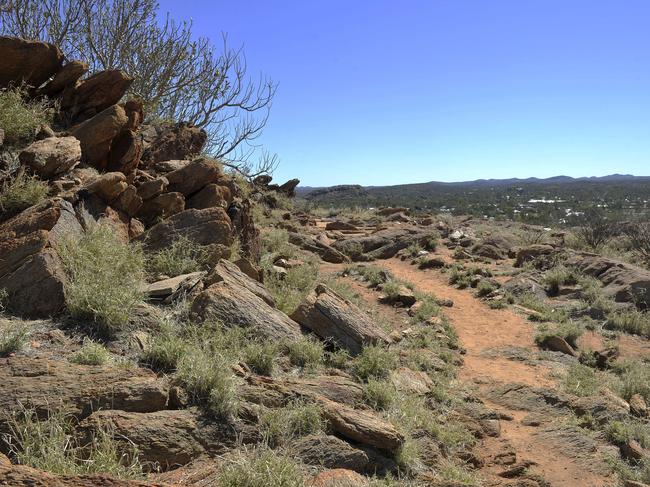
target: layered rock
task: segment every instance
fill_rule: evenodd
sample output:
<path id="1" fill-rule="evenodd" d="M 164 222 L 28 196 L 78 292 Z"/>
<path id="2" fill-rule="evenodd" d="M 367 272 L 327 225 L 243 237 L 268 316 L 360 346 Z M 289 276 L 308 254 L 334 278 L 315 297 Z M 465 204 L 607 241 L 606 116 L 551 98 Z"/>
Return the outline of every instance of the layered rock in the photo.
<path id="1" fill-rule="evenodd" d="M 63 54 L 56 46 L 42 42 L 9 37 L 0 37 L 0 88 L 5 88 L 11 85 L 19 86 L 23 83 L 33 87 L 38 87 L 54 75 L 62 65 L 64 58 Z"/>

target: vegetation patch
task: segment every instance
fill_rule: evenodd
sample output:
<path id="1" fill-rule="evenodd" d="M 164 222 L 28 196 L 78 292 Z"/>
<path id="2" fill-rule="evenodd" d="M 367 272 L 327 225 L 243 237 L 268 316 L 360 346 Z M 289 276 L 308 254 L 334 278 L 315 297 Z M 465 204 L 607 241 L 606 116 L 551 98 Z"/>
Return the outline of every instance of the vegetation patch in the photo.
<path id="1" fill-rule="evenodd" d="M 367 380 L 371 378 L 380 379 L 388 377 L 391 371 L 397 367 L 398 362 L 395 353 L 379 345 L 370 345 L 363 348 L 362 352 L 355 358 L 354 370 L 357 376 L 363 380 Z"/>
<path id="2" fill-rule="evenodd" d="M 198 245 L 185 236 L 181 236 L 173 241 L 172 245 L 155 253 L 148 257 L 147 262 L 147 269 L 150 274 L 155 276 L 161 274 L 170 277 L 196 272 L 202 269 L 206 262 L 208 257 L 203 246 Z"/>
<path id="3" fill-rule="evenodd" d="M 28 176 L 23 172 L 19 172 L 14 178 L 7 181 L 0 188 L 0 210 L 8 215 L 12 215 L 44 201 L 49 191 L 48 184 L 34 176 Z"/>
<path id="4" fill-rule="evenodd" d="M 87 339 L 82 346 L 70 359 L 71 362 L 84 365 L 94 365 L 96 366 L 103 365 L 109 362 L 111 357 L 110 352 L 101 344 Z"/>
<path id="5" fill-rule="evenodd" d="M 316 405 L 311 403 L 295 402 L 287 405 L 279 409 L 270 409 L 261 414 L 260 419 L 260 427 L 266 442 L 273 447 L 281 445 L 293 438 L 317 433 L 323 430 L 325 426 L 325 420 L 323 419 L 321 409 Z"/>
<path id="6" fill-rule="evenodd" d="M 29 328 L 22 324 L 5 323 L 0 329 L 0 357 L 6 357 L 23 349 L 27 345 L 29 334 Z"/>
<path id="7" fill-rule="evenodd" d="M 28 101 L 27 93 L 21 88 L 0 90 L 0 127 L 4 129 L 6 142 L 11 145 L 21 142 L 27 142 L 34 138 L 41 126 L 50 123 L 51 119 L 46 102 L 38 100 Z"/>
<path id="8" fill-rule="evenodd" d="M 218 487 L 266 487 L 270 486 L 281 487 L 304 487 L 306 479 L 300 464 L 290 457 L 279 452 L 266 448 L 255 448 L 229 457 L 219 475 L 217 483 Z"/>

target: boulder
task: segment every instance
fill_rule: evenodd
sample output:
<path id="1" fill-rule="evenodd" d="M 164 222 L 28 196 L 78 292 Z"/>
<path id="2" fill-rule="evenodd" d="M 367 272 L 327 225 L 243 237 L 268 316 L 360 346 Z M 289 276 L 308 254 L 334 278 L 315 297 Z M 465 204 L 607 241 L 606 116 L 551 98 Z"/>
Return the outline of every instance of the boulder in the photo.
<path id="1" fill-rule="evenodd" d="M 317 474 L 311 479 L 307 485 L 310 487 L 339 487 L 343 486 L 348 487 L 368 487 L 370 484 L 367 478 L 354 471 L 342 468 L 338 468 L 334 469 L 326 470 Z"/>
<path id="2" fill-rule="evenodd" d="M 72 129 L 71 134 L 81 142 L 81 147 L 84 160 L 90 165 L 101 171 L 105 170 L 109 163 L 109 158 L 112 142 L 128 123 L 129 119 L 127 114 L 124 108 L 118 105 L 113 105 L 77 126 Z"/>
<path id="3" fill-rule="evenodd" d="M 130 174 L 139 166 L 142 149 L 140 141 L 137 134 L 134 130 L 124 130 L 112 140 L 106 168 L 107 171 L 119 171 L 125 174 Z"/>
<path id="4" fill-rule="evenodd" d="M 291 179 L 278 187 L 277 191 L 284 194 L 289 197 L 295 197 L 295 189 L 298 185 L 300 183 L 300 179 Z"/>
<path id="5" fill-rule="evenodd" d="M 80 162 L 82 153 L 79 140 L 74 137 L 69 136 L 57 138 L 57 137 L 48 138 L 34 142 L 21 152 L 19 156 L 20 162 L 28 167 L 35 173 L 44 179 L 49 179 L 53 177 L 67 172 Z"/>
<path id="6" fill-rule="evenodd" d="M 650 308 L 650 271 L 637 266 L 598 255 L 584 252 L 577 252 L 570 254 L 565 264 L 569 267 L 573 267 L 590 276 L 597 278 L 603 285 L 604 294 L 618 302 L 629 302 L 634 303 L 641 309 Z"/>
<path id="7" fill-rule="evenodd" d="M 559 252 L 556 248 L 547 244 L 536 244 L 519 249 L 516 254 L 516 258 L 515 267 L 520 267 L 527 263 L 532 263 L 536 268 L 544 270 L 553 266 L 554 260 L 554 256 Z"/>
<path id="8" fill-rule="evenodd" d="M 89 184 L 85 188 L 88 193 L 97 195 L 100 198 L 107 203 L 110 203 L 117 199 L 119 195 L 129 187 L 125 175 L 120 172 L 112 172 L 103 174 L 94 180 Z"/>
<path id="9" fill-rule="evenodd" d="M 202 129 L 194 126 L 188 123 L 179 123 L 175 124 L 168 124 L 150 127 L 146 130 L 143 130 L 144 151 L 142 161 L 147 165 L 151 165 L 163 161 L 178 160 L 182 160 L 201 153 L 207 141 L 207 133 Z"/>
<path id="10" fill-rule="evenodd" d="M 293 232 L 289 232 L 289 242 L 303 249 L 319 255 L 322 260 L 332 263 L 342 263 L 349 262 L 349 258 L 345 254 L 331 246 L 324 243 L 310 236 Z"/>
<path id="11" fill-rule="evenodd" d="M 227 326 L 238 326 L 251 329 L 258 336 L 278 342 L 289 340 L 297 340 L 302 336 L 299 325 L 280 311 L 272 307 L 266 302 L 247 288 L 229 280 L 223 280 L 208 287 L 197 296 L 192 304 L 191 313 L 201 320 L 216 318 Z"/>
<path id="12" fill-rule="evenodd" d="M 137 190 L 134 185 L 129 185 L 117 198 L 113 205 L 117 210 L 121 211 L 130 217 L 136 215 L 142 206 L 143 204 L 142 198 L 137 194 Z"/>
<path id="13" fill-rule="evenodd" d="M 241 255 L 256 262 L 260 260 L 262 252 L 262 244 L 259 230 L 255 224 L 255 220 L 253 212 L 253 206 L 250 200 L 245 200 L 241 202 L 237 201 L 232 202 L 227 209 L 227 213 L 233 227 L 234 232 L 240 244 Z"/>
<path id="14" fill-rule="evenodd" d="M 374 323 L 369 316 L 355 305 L 323 285 L 318 285 L 315 291 L 310 294 L 299 306 L 291 316 L 294 320 L 313 332 L 324 340 L 331 340 L 347 350 L 353 354 L 359 354 L 365 345 L 377 343 L 388 343 L 389 339 L 385 332 Z"/>
<path id="15" fill-rule="evenodd" d="M 334 436 L 328 435 L 310 435 L 297 440 L 290 445 L 291 454 L 298 458 L 307 465 L 319 466 L 327 469 L 338 468 L 342 468 L 356 471 L 362 473 L 367 472 L 370 461 L 369 457 L 365 452 Z"/>
<path id="16" fill-rule="evenodd" d="M 152 412 L 129 412 L 117 410 L 107 410 L 95 412 L 81 423 L 79 429 L 85 440 L 90 441 L 100 428 L 108 428 L 118 440 L 125 438 L 128 444 L 134 445 L 137 449 L 140 460 L 151 465 L 166 470 L 186 464 L 203 454 L 220 454 L 236 446 L 239 441 L 245 444 L 260 439 L 259 434 L 253 426 L 246 427 L 239 423 L 230 423 L 203 416 L 195 409 L 183 409 L 181 410 L 163 410 Z"/>
<path id="17" fill-rule="evenodd" d="M 73 87 L 67 90 L 61 99 L 61 109 L 72 119 L 78 122 L 92 117 L 119 102 L 135 79 L 120 70 L 105 70 L 97 73 L 79 82 Z"/>
<path id="18" fill-rule="evenodd" d="M 221 178 L 223 174 L 221 166 L 217 161 L 209 159 L 199 159 L 177 170 L 167 173 L 166 177 L 169 183 L 168 190 L 181 193 L 186 197 L 198 191 L 208 184 L 213 183 Z"/>
<path id="19" fill-rule="evenodd" d="M 184 236 L 197 245 L 204 246 L 215 244 L 230 246 L 233 240 L 231 223 L 229 217 L 222 208 L 209 208 L 204 210 L 191 209 L 180 212 L 153 226 L 139 238 L 147 250 L 154 251 L 160 250 L 169 246 L 180 237 Z"/>
<path id="20" fill-rule="evenodd" d="M 390 376 L 390 381 L 398 391 L 412 394 L 423 395 L 427 394 L 432 390 L 434 383 L 427 373 L 422 371 L 415 371 L 406 367 L 400 367 L 392 372 Z"/>
<path id="21" fill-rule="evenodd" d="M 275 302 L 273 297 L 263 285 L 258 281 L 248 276 L 235 264 L 227 260 L 221 259 L 204 280 L 204 285 L 208 287 L 219 282 L 226 282 L 236 286 L 243 287 L 256 296 L 261 299 L 270 306 L 275 307 Z"/>
<path id="22" fill-rule="evenodd" d="M 386 303 L 395 305 L 399 305 L 409 307 L 415 304 L 417 299 L 413 291 L 405 286 L 406 285 L 399 284 L 394 292 L 390 294 L 385 294 L 380 297 L 380 301 Z M 383 291 L 383 284 L 381 287 Z"/>
<path id="23" fill-rule="evenodd" d="M 131 412 L 152 412 L 166 408 L 168 393 L 168 387 L 165 381 L 158 379 L 154 373 L 145 369 L 108 366 L 95 366 L 74 364 L 67 361 L 60 361 L 43 358 L 13 357 L 0 360 L 0 381 L 3 385 L 3 393 L 0 397 L 0 411 L 18 411 L 22 407 L 32 408 L 40 416 L 44 416 L 52 408 L 61 407 L 78 418 L 86 417 L 98 409 L 113 408 Z M 0 418 L 0 431 L 6 424 L 6 418 Z"/>
<path id="24" fill-rule="evenodd" d="M 153 179 L 140 184 L 137 189 L 138 189 L 138 194 L 142 199 L 144 201 L 152 198 L 166 191 L 168 184 L 168 180 L 164 177 L 158 177 L 160 178 Z"/>
<path id="25" fill-rule="evenodd" d="M 171 216 L 182 212 L 185 208 L 185 200 L 182 194 L 178 192 L 167 192 L 156 196 L 143 202 L 137 214 L 138 218 L 148 224 L 171 217 Z"/>
<path id="26" fill-rule="evenodd" d="M 552 351 L 556 351 L 564 353 L 572 356 L 576 356 L 576 353 L 573 347 L 565 340 L 561 337 L 556 335 L 550 335 L 545 337 L 540 343 L 541 347 Z"/>
<path id="27" fill-rule="evenodd" d="M 67 88 L 74 86 L 77 81 L 88 71 L 88 66 L 86 63 L 79 61 L 72 61 L 65 64 L 56 74 L 53 79 L 38 90 L 39 95 L 43 96 L 47 96 L 51 98 L 57 96 Z"/>
<path id="28" fill-rule="evenodd" d="M 444 268 L 446 264 L 442 258 L 438 257 L 425 257 L 419 261 L 418 266 L 419 269 L 435 269 Z"/>
<path id="29" fill-rule="evenodd" d="M 358 443 L 382 450 L 393 452 L 397 451 L 404 442 L 404 436 L 391 424 L 372 412 L 356 410 L 348 406 L 325 399 L 323 399 L 319 403 L 322 407 L 323 415 L 328 421 L 332 430 L 342 436 Z"/>
<path id="30" fill-rule="evenodd" d="M 221 186 L 217 184 L 211 183 L 206 186 L 191 197 L 188 201 L 188 207 L 200 209 L 219 206 L 225 208 L 229 206 L 232 201 L 231 193 L 229 188 L 225 186 Z"/>
<path id="31" fill-rule="evenodd" d="M 38 87 L 54 75 L 62 65 L 64 57 L 58 47 L 44 42 L 28 40 L 12 37 L 1 36 L 0 41 L 0 88 L 5 88 L 11 85 L 18 86 L 23 83 L 33 87 Z"/>
<path id="32" fill-rule="evenodd" d="M 182 289 L 190 289 L 198 283 L 205 274 L 206 273 L 200 271 L 187 274 L 184 274 L 154 282 L 145 286 L 144 290 L 144 294 L 150 298 L 160 300 L 176 293 Z"/>
<path id="33" fill-rule="evenodd" d="M 338 221 L 328 222 L 326 225 L 325 230 L 329 230 L 355 231 L 359 229 L 354 225 L 346 222 L 336 220 Z"/>
<path id="34" fill-rule="evenodd" d="M 631 413 L 636 416 L 641 417 L 646 417 L 648 412 L 647 404 L 644 398 L 639 394 L 635 394 L 631 396 L 629 401 L 630 409 Z"/>

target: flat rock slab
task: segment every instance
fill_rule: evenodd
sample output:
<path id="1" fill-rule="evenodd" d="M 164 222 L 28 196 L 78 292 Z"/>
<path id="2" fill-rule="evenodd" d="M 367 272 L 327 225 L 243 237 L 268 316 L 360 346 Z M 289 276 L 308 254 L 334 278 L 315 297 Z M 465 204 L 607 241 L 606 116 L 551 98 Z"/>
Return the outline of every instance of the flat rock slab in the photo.
<path id="1" fill-rule="evenodd" d="M 175 293 L 184 287 L 186 288 L 190 288 L 197 284 L 206 273 L 198 271 L 193 273 L 185 274 L 152 283 L 144 287 L 144 293 L 149 297 L 155 299 L 163 299 Z"/>

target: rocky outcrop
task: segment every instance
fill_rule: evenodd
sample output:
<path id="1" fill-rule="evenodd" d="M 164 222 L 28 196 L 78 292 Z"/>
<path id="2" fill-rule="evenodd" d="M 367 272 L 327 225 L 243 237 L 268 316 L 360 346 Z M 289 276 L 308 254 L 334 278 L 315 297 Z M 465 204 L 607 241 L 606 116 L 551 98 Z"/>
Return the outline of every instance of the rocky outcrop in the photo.
<path id="1" fill-rule="evenodd" d="M 291 453 L 308 465 L 321 466 L 328 469 L 339 468 L 343 468 L 355 471 L 361 473 L 368 471 L 371 462 L 367 454 L 363 450 L 353 447 L 348 443 L 334 436 L 328 435 L 311 435 L 306 437 L 298 439 L 291 447 Z"/>
<path id="2" fill-rule="evenodd" d="M 55 74 L 62 65 L 64 57 L 61 51 L 55 46 L 42 42 L 9 37 L 0 37 L 0 88 L 5 88 L 11 85 L 18 86 L 24 83 L 33 87 L 38 87 Z"/>
<path id="3" fill-rule="evenodd" d="M 120 70 L 105 70 L 97 73 L 75 84 L 75 86 L 65 91 L 61 99 L 61 109 L 76 123 L 92 117 L 119 102 L 135 79 Z"/>
<path id="4" fill-rule="evenodd" d="M 22 407 L 32 408 L 40 415 L 44 415 L 50 409 L 60 407 L 79 418 L 83 418 L 100 409 L 112 408 L 133 412 L 151 412 L 164 409 L 167 403 L 168 391 L 166 383 L 147 370 L 136 368 L 130 369 L 108 366 L 88 366 L 39 358 L 13 357 L 0 360 L 0 382 L 3 386 L 3 392 L 0 396 L 0 411 L 18 411 Z M 0 419 L 0 430 L 5 419 Z"/>
<path id="5" fill-rule="evenodd" d="M 289 232 L 289 242 L 303 249 L 316 254 L 324 261 L 332 263 L 340 263 L 349 262 L 349 258 L 342 252 L 326 244 L 325 244 L 310 236 L 294 232 Z"/>
<path id="6" fill-rule="evenodd" d="M 163 161 L 178 160 L 183 160 L 195 155 L 200 154 L 207 141 L 207 133 L 202 129 L 187 123 L 179 123 L 175 124 L 168 124 L 148 127 L 143 131 L 142 136 L 144 152 L 142 157 L 143 163 L 147 166 Z"/>
<path id="7" fill-rule="evenodd" d="M 371 320 L 369 316 L 351 302 L 346 300 L 323 285 L 319 285 L 314 292 L 310 294 L 290 317 L 325 340 L 331 340 L 355 355 L 360 353 L 364 345 L 376 343 L 388 343 L 389 337 Z"/>
<path id="8" fill-rule="evenodd" d="M 558 251 L 555 247 L 547 244 L 535 244 L 530 246 L 519 249 L 516 254 L 515 267 L 521 267 L 526 263 L 530 263 L 539 269 L 544 270 L 554 266 L 554 258 Z"/>
<path id="9" fill-rule="evenodd" d="M 334 248 L 344 253 L 348 253 L 350 248 L 361 249 L 361 254 L 354 256 L 354 260 L 388 259 L 394 256 L 401 250 L 415 243 L 422 244 L 431 236 L 431 231 L 424 231 L 414 227 L 412 228 L 392 228 L 378 231 L 370 235 L 350 238 L 339 240 L 333 244 Z"/>
<path id="10" fill-rule="evenodd" d="M 650 271 L 630 264 L 594 254 L 584 252 L 571 254 L 565 264 L 576 268 L 587 275 L 597 278 L 603 285 L 604 294 L 618 302 L 628 302 L 635 303 L 639 308 L 644 309 L 650 308 Z"/>
<path id="11" fill-rule="evenodd" d="M 35 173 L 44 179 L 49 179 L 55 176 L 65 173 L 74 167 L 81 159 L 81 147 L 78 139 L 74 137 L 53 137 L 34 142 L 20 153 L 19 158 L 20 162 L 31 169 Z"/>
<path id="12" fill-rule="evenodd" d="M 202 189 L 208 184 L 216 182 L 222 177 L 223 173 L 220 165 L 217 161 L 209 159 L 199 159 L 192 162 L 177 170 L 167 173 L 165 177 L 169 183 L 168 187 L 168 191 L 173 192 L 180 192 L 186 197 L 195 193 Z"/>
<path id="13" fill-rule="evenodd" d="M 102 428 L 108 428 L 116 439 L 127 438 L 129 443 L 137 448 L 140 460 L 146 463 L 152 469 L 158 468 L 165 470 L 187 464 L 202 454 L 220 454 L 236 446 L 238 442 L 245 444 L 260 440 L 260 435 L 254 427 L 241 424 L 216 421 L 212 418 L 203 416 L 195 408 L 182 410 L 165 410 L 144 413 L 115 410 L 97 411 L 83 421 L 78 428 L 86 441 L 91 441 L 94 434 Z"/>
<path id="14" fill-rule="evenodd" d="M 80 61 L 72 61 L 65 64 L 56 74 L 51 81 L 50 81 L 38 90 L 38 94 L 42 96 L 47 96 L 52 98 L 61 95 L 64 90 L 69 87 L 74 86 L 79 79 L 88 71 L 88 64 Z"/>
<path id="15" fill-rule="evenodd" d="M 259 282 L 246 274 L 235 264 L 229 261 L 221 259 L 218 263 L 210 272 L 204 281 L 204 285 L 208 287 L 219 282 L 225 282 L 230 284 L 234 287 L 240 287 L 244 288 L 262 300 L 270 306 L 274 307 L 275 303 L 273 298 L 269 291 Z"/>

